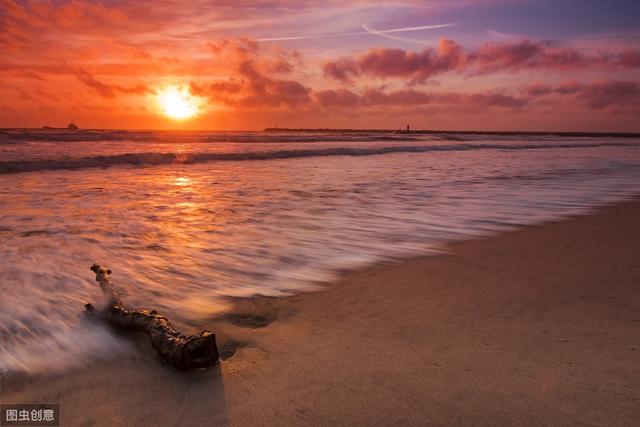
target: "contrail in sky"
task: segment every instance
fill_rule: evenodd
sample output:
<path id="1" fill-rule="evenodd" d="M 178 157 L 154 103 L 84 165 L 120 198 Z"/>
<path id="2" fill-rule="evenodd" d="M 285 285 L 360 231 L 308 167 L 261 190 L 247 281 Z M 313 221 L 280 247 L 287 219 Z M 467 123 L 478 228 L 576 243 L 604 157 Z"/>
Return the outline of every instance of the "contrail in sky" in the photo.
<path id="1" fill-rule="evenodd" d="M 407 29 L 398 29 L 382 31 L 375 30 L 371 29 L 365 24 L 363 24 L 362 27 L 367 33 L 378 36 L 383 38 L 411 43 L 419 44 L 423 44 L 428 43 L 428 41 L 422 40 L 418 40 L 399 36 L 390 34 L 388 33 L 394 33 L 404 31 L 410 31 L 414 29 L 405 30 Z M 454 24 L 442 24 L 447 26 L 456 25 Z"/>
<path id="2" fill-rule="evenodd" d="M 283 41 L 314 39 L 342 37 L 368 35 L 377 35 L 382 37 L 391 38 L 395 40 L 399 40 L 413 42 L 419 42 L 419 41 L 386 35 L 389 33 L 395 33 L 437 29 L 451 27 L 458 24 L 452 23 L 448 23 L 446 24 L 427 25 L 421 26 L 397 28 L 382 30 L 373 30 L 364 25 L 362 26 L 364 31 L 330 34 L 325 34 L 301 36 L 275 37 L 269 38 L 261 38 L 256 40 L 260 42 Z"/>

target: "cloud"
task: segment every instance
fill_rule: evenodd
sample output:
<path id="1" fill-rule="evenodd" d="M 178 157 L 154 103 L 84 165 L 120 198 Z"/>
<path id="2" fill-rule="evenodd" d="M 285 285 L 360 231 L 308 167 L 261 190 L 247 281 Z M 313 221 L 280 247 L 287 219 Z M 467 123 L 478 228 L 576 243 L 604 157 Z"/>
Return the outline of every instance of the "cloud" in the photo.
<path id="1" fill-rule="evenodd" d="M 580 102 L 585 106 L 593 110 L 600 110 L 611 107 L 616 108 L 640 107 L 640 83 L 632 81 L 606 80 L 587 83 L 569 82 L 558 85 L 533 84 L 523 89 L 528 96 L 535 98 L 554 96 L 565 98 Z"/>
<path id="2" fill-rule="evenodd" d="M 585 102 L 590 107 L 594 109 L 602 109 L 610 106 L 614 106 L 618 107 L 627 105 L 640 106 L 640 84 L 635 82 L 615 81 L 606 81 L 602 82 L 597 82 L 585 85 L 581 85 L 577 93 L 577 97 Z"/>
<path id="3" fill-rule="evenodd" d="M 419 51 L 385 48 L 371 49 L 356 57 L 346 56 L 324 63 L 324 76 L 346 83 L 362 76 L 384 79 L 394 78 L 405 79 L 413 83 L 423 83 L 430 78 L 447 73 L 463 73 L 468 76 L 489 74 L 503 72 L 517 72 L 525 70 L 545 70 L 557 72 L 580 71 L 596 68 L 602 70 L 611 70 L 640 68 L 640 50 L 629 49 L 617 52 L 599 52 L 595 54 L 587 54 L 577 49 L 565 47 L 558 47 L 556 43 L 548 41 L 537 42 L 528 40 L 497 44 L 488 43 L 475 50 L 467 51 L 453 40 L 442 38 L 437 49 L 429 48 Z"/>
<path id="4" fill-rule="evenodd" d="M 611 63 L 612 66 L 618 68 L 640 68 L 640 50 L 634 50 L 628 49 L 608 57 L 607 62 Z"/>
<path id="5" fill-rule="evenodd" d="M 233 75 L 204 85 L 192 84 L 192 90 L 195 94 L 208 97 L 211 102 L 238 110 L 274 109 L 280 111 L 294 111 L 312 113 L 319 111 L 338 111 L 342 112 L 396 110 L 419 108 L 428 108 L 432 111 L 446 111 L 479 114 L 485 114 L 491 111 L 516 111 L 539 108 L 537 101 L 547 96 L 563 96 L 574 106 L 593 111 L 613 105 L 631 105 L 631 100 L 637 98 L 637 83 L 621 81 L 600 81 L 589 83 L 569 83 L 558 85 L 533 84 L 522 88 L 498 88 L 470 91 L 442 90 L 428 91 L 412 88 L 396 89 L 385 87 L 369 87 L 359 90 L 344 87 L 334 88 L 315 87 L 293 79 L 278 78 L 279 71 L 289 74 L 293 70 L 289 65 L 283 66 L 277 61 L 302 61 L 299 53 L 263 47 L 248 40 L 226 40 L 211 45 L 212 52 L 235 66 Z M 386 78 L 408 76 L 415 81 L 422 81 L 445 72 L 468 72 L 471 66 L 486 73 L 490 56 L 495 58 L 494 66 L 504 69 L 516 69 L 540 56 L 541 45 L 526 43 L 508 44 L 497 49 L 482 47 L 471 56 L 453 40 L 441 39 L 437 49 L 414 52 L 397 49 L 373 49 L 356 58 L 343 57 L 326 64 L 323 69 L 325 76 L 342 81 L 373 75 Z M 555 50 L 547 63 L 559 67 L 576 60 L 570 55 L 561 55 Z M 609 54 L 606 64 L 614 64 L 624 56 Z"/>
<path id="6" fill-rule="evenodd" d="M 269 77 L 261 71 L 258 64 L 252 60 L 246 59 L 239 63 L 237 71 L 238 76 L 216 82 L 203 86 L 192 83 L 191 87 L 194 94 L 201 96 L 207 96 L 211 102 L 225 105 L 236 108 L 252 109 L 269 108 L 280 108 L 291 109 L 306 105 L 311 102 L 311 89 L 296 81 Z M 268 62 L 266 66 L 272 65 Z"/>
<path id="7" fill-rule="evenodd" d="M 361 94 L 344 88 L 313 91 L 312 96 L 317 104 L 324 109 L 366 109 L 372 107 L 382 107 L 391 108 L 396 107 L 433 106 L 442 109 L 473 111 L 481 113 L 488 109 L 519 110 L 523 108 L 539 108 L 539 104 L 534 105 L 535 102 L 553 95 L 565 101 L 564 107 L 575 111 L 581 107 L 592 112 L 609 108 L 630 112 L 640 110 L 640 83 L 633 81 L 606 80 L 585 83 L 569 82 L 557 85 L 533 84 L 521 89 L 519 93 L 510 93 L 505 90 L 495 90 L 475 92 L 463 92 L 449 91 L 433 92 L 410 89 L 386 91 L 380 88 L 374 89 L 366 89 Z M 542 106 L 548 105 L 548 101 L 544 101 Z"/>
<path id="8" fill-rule="evenodd" d="M 30 0 L 25 1 L 7 0 L 0 0 L 0 45 L 13 48 L 27 45 L 43 36 L 50 36 L 55 33 L 69 33 L 96 34 L 105 31 L 114 31 L 128 24 L 127 16 L 119 9 L 99 2 L 67 1 L 54 2 Z"/>
<path id="9" fill-rule="evenodd" d="M 334 108 L 351 108 L 359 106 L 361 103 L 361 96 L 347 89 L 340 88 L 338 89 L 333 89 L 316 91 L 313 95 L 316 102 L 323 108 L 331 109 Z"/>
<path id="10" fill-rule="evenodd" d="M 105 98 L 114 98 L 119 93 L 141 95 L 145 95 L 153 92 L 154 91 L 144 85 L 138 85 L 131 87 L 126 87 L 118 85 L 110 84 L 105 83 L 97 79 L 89 72 L 82 68 L 68 67 L 70 73 L 76 76 L 76 78 L 88 87 L 96 91 L 101 96 Z"/>
<path id="11" fill-rule="evenodd" d="M 329 109 L 340 109 L 382 107 L 391 108 L 395 107 L 436 106 L 440 108 L 453 108 L 457 110 L 462 106 L 466 109 L 476 109 L 480 110 L 489 108 L 510 109 L 518 109 L 525 106 L 529 102 L 529 98 L 509 95 L 498 91 L 490 91 L 471 93 L 447 91 L 443 92 L 429 92 L 411 89 L 385 91 L 379 88 L 370 88 L 365 90 L 360 94 L 344 89 L 336 89 L 317 91 L 313 92 L 313 97 L 322 108 Z"/>
<path id="12" fill-rule="evenodd" d="M 284 74 L 291 73 L 297 67 L 302 66 L 302 55 L 297 51 L 287 51 L 276 45 L 271 45 L 266 48 L 260 46 L 256 41 L 245 38 L 240 38 L 236 39 L 223 39 L 218 41 L 206 43 L 214 55 L 217 62 L 224 62 L 237 70 L 238 64 L 243 62 L 250 61 L 265 74 Z"/>
<path id="13" fill-rule="evenodd" d="M 15 79 L 25 80 L 24 79 L 46 82 L 52 76 L 63 77 L 68 76 L 72 76 L 85 86 L 93 90 L 103 98 L 114 98 L 119 94 L 144 95 L 153 93 L 152 89 L 146 85 L 142 84 L 137 84 L 129 86 L 107 83 L 97 78 L 93 74 L 83 67 L 65 64 L 18 64 L 14 65 L 10 64 L 0 64 L 0 75 L 6 74 Z"/>
<path id="14" fill-rule="evenodd" d="M 353 77 L 357 77 L 361 75 L 360 65 L 358 60 L 347 57 L 341 57 L 339 59 L 325 63 L 323 70 L 324 76 L 330 78 L 340 81 L 344 83 L 350 82 Z"/>
<path id="15" fill-rule="evenodd" d="M 454 41 L 446 39 L 441 39 L 437 50 L 431 49 L 426 49 L 420 52 L 408 51 L 401 49 L 372 49 L 355 59 L 344 57 L 329 62 L 324 65 L 324 75 L 345 82 L 349 81 L 353 77 L 365 75 L 381 78 L 390 78 L 395 77 L 408 78 L 415 82 L 423 82 L 433 76 L 444 72 L 458 70 L 462 71 L 465 67 L 466 59 L 463 49 Z"/>
<path id="16" fill-rule="evenodd" d="M 246 40 L 224 40 L 210 45 L 213 54 L 236 67 L 232 76 L 205 84 L 191 83 L 191 90 L 195 95 L 207 97 L 212 103 L 240 110 L 274 109 L 296 111 L 396 108 L 404 108 L 430 105 L 440 108 L 459 108 L 460 104 L 467 109 L 518 109 L 526 105 L 528 101 L 526 97 L 511 95 L 498 90 L 470 93 L 450 91 L 432 92 L 410 89 L 366 88 L 360 92 L 343 88 L 331 89 L 315 88 L 293 79 L 280 78 L 276 69 L 283 67 L 279 61 L 301 60 L 297 52 L 288 52 L 278 48 L 275 52 L 275 60 L 271 47 L 264 53 L 261 47 Z M 442 40 L 439 45 L 437 55 L 430 54 L 422 55 L 408 54 L 401 50 L 387 50 L 379 55 L 376 51 L 368 55 L 353 71 L 348 58 L 334 70 L 330 67 L 324 67 L 325 74 L 343 72 L 338 77 L 346 79 L 354 74 L 375 72 L 390 76 L 402 75 L 408 72 L 413 73 L 418 80 L 444 69 L 463 68 L 465 59 L 461 47 L 450 40 Z M 429 64 L 430 73 L 422 75 L 424 63 Z M 291 70 L 288 64 L 281 71 L 289 74 Z M 399 64 L 396 69 L 391 64 Z"/>

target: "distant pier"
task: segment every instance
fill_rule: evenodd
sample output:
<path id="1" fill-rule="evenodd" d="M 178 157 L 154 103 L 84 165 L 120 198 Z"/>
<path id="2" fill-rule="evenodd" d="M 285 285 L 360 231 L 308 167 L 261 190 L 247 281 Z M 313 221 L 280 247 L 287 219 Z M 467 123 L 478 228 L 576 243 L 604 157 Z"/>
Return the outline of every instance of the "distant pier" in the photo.
<path id="1" fill-rule="evenodd" d="M 397 129 L 361 129 L 339 128 L 290 128 L 270 127 L 264 129 L 264 132 L 289 132 L 312 133 L 383 133 L 410 134 L 422 135 L 435 134 L 455 134 L 478 135 L 524 136 L 547 136 L 570 137 L 606 137 L 629 138 L 636 138 L 640 137 L 640 133 L 634 132 L 581 132 L 559 131 L 486 131 L 464 130 L 421 130 L 417 129 L 413 130 Z"/>

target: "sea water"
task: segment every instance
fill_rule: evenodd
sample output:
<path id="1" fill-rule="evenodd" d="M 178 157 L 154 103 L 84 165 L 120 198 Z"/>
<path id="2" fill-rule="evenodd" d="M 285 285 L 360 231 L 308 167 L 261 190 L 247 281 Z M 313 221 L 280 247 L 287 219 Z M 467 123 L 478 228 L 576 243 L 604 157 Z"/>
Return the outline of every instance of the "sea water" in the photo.
<path id="1" fill-rule="evenodd" d="M 0 371 L 42 371 L 70 367 L 128 350 L 126 340 L 82 317 L 84 303 L 101 301 L 101 293 L 89 268 L 94 261 L 112 268 L 114 281 L 127 304 L 157 309 L 188 331 L 229 310 L 229 297 L 287 294 L 313 290 L 335 280 L 339 272 L 386 260 L 435 253 L 448 241 L 466 239 L 583 213 L 601 204 L 621 200 L 640 192 L 640 140 L 634 138 L 472 135 L 442 134 L 203 132 L 0 130 Z"/>

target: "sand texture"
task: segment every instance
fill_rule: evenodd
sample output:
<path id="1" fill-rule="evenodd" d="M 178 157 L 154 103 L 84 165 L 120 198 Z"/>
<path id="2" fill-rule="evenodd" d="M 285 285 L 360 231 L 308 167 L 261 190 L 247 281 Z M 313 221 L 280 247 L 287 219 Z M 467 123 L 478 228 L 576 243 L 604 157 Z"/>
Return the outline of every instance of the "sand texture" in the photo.
<path id="1" fill-rule="evenodd" d="M 68 372 L 45 375 L 4 375 L 0 402 L 60 403 L 63 426 L 102 425 L 512 425 L 640 425 L 640 202 L 633 201 L 599 209 L 594 214 L 448 246 L 449 254 L 379 265 L 347 275 L 324 291 L 281 299 L 259 298 L 239 301 L 234 315 L 204 325 L 217 331 L 224 354 L 235 353 L 213 369 L 183 373 L 170 369 L 159 360 L 144 337 L 128 336 L 138 350 L 129 355 Z"/>

